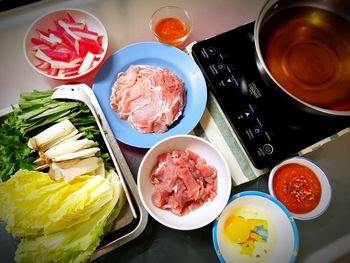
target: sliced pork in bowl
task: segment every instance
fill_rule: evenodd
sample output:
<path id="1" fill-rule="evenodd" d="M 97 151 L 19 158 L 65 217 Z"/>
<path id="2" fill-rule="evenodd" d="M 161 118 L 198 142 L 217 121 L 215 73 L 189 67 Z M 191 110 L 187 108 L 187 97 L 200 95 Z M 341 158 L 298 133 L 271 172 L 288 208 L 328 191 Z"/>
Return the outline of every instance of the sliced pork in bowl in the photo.
<path id="1" fill-rule="evenodd" d="M 138 190 L 143 204 L 150 215 L 160 223 L 171 228 L 181 230 L 190 230 L 202 227 L 212 222 L 221 212 L 224 208 L 229 198 L 231 190 L 231 178 L 228 166 L 221 153 L 208 142 L 201 138 L 190 135 L 176 135 L 165 139 L 153 146 L 146 154 L 140 165 L 138 173 Z"/>

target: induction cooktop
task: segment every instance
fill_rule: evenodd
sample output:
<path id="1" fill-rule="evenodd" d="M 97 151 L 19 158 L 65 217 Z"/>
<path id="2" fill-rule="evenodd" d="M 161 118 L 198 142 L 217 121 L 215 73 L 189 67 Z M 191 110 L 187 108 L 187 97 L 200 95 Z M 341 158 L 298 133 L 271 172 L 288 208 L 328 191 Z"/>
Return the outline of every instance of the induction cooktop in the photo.
<path id="1" fill-rule="evenodd" d="M 333 116 L 323 116 L 310 113 L 298 109 L 266 84 L 262 78 L 256 65 L 254 39 L 254 21 L 229 31 L 205 40 L 197 42 L 192 48 L 192 55 L 204 74 L 209 88 L 217 100 L 255 168 L 264 168 L 271 167 L 280 161 L 350 126 L 349 118 Z"/>

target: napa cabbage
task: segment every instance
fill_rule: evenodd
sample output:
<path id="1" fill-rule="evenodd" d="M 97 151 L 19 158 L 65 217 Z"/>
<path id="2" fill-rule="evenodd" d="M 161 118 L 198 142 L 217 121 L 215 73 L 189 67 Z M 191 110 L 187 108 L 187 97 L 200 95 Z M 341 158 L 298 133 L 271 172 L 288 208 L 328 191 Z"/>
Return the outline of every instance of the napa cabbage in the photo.
<path id="1" fill-rule="evenodd" d="M 118 177 L 114 171 L 106 172 L 106 176 L 80 176 L 69 183 L 52 181 L 47 173 L 24 170 L 20 170 L 5 183 L 0 184 L 0 220 L 7 221 L 7 230 L 22 238 L 16 251 L 15 260 L 19 262 L 87 262 L 100 243 L 105 231 L 106 224 L 110 222 L 111 217 L 116 218 L 125 202 L 124 192 Z"/>

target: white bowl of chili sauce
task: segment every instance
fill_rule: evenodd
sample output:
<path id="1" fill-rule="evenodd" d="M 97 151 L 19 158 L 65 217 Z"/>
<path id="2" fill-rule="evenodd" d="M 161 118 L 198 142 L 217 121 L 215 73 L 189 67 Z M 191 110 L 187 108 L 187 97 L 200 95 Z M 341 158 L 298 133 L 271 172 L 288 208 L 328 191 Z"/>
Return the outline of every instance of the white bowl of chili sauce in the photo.
<path id="1" fill-rule="evenodd" d="M 272 169 L 269 176 L 268 186 L 270 194 L 284 204 L 291 213 L 295 219 L 304 220 L 309 220 L 321 216 L 327 209 L 331 200 L 331 187 L 327 177 L 323 170 L 311 160 L 303 157 L 292 157 L 281 162 Z"/>

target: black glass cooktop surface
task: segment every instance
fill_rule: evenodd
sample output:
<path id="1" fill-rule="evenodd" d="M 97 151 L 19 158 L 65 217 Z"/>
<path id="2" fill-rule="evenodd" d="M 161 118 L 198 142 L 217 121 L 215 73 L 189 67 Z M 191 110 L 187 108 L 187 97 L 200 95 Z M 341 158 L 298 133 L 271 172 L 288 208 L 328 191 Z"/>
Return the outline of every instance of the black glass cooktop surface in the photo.
<path id="1" fill-rule="evenodd" d="M 350 125 L 349 118 L 340 117 L 315 115 L 298 109 L 266 84 L 261 77 L 256 65 L 254 40 L 253 36 L 254 28 L 254 22 L 247 24 L 216 36 L 196 43 L 192 48 L 192 55 L 204 74 L 209 88 L 214 94 L 252 163 L 258 168 L 271 167 L 278 162 L 342 130 Z"/>

